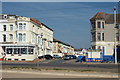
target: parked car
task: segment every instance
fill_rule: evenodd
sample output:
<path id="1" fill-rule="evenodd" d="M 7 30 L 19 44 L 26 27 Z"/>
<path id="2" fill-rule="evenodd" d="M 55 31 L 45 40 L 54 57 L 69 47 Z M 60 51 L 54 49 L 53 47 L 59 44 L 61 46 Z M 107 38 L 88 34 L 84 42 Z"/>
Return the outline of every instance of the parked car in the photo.
<path id="1" fill-rule="evenodd" d="M 44 57 L 42 56 L 37 57 L 40 59 L 41 59 Z"/>
<path id="2" fill-rule="evenodd" d="M 76 59 L 76 56 L 74 55 L 70 55 L 74 58 L 72 59 Z"/>
<path id="3" fill-rule="evenodd" d="M 62 57 L 58 55 L 53 55 L 53 58 L 57 59 L 61 59 Z"/>
<path id="4" fill-rule="evenodd" d="M 52 59 L 54 58 L 50 55 L 45 55 L 44 58 L 48 59 Z"/>
<path id="5" fill-rule="evenodd" d="M 68 60 L 73 59 L 73 56 L 71 55 L 66 55 L 65 57 L 64 55 L 64 60 Z"/>

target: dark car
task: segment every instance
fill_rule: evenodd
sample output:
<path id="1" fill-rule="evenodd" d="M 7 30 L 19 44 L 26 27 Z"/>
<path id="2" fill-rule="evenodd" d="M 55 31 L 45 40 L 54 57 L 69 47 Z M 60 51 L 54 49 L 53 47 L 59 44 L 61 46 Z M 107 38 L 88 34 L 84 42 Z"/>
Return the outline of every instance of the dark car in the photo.
<path id="1" fill-rule="evenodd" d="M 76 56 L 74 55 L 70 55 L 74 58 L 72 59 L 76 59 Z"/>
<path id="2" fill-rule="evenodd" d="M 40 59 L 41 59 L 44 57 L 42 56 L 37 57 Z"/>
<path id="3" fill-rule="evenodd" d="M 52 59 L 54 58 L 50 55 L 45 55 L 44 58 L 48 59 Z"/>

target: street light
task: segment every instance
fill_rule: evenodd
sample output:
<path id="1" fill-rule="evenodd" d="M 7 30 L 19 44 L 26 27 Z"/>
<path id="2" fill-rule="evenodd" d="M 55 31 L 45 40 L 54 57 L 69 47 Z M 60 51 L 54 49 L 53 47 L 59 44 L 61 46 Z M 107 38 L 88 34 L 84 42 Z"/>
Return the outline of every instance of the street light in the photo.
<path id="1" fill-rule="evenodd" d="M 117 53 L 116 40 L 116 7 L 114 7 L 114 18 L 115 30 L 115 64 L 117 64 Z"/>

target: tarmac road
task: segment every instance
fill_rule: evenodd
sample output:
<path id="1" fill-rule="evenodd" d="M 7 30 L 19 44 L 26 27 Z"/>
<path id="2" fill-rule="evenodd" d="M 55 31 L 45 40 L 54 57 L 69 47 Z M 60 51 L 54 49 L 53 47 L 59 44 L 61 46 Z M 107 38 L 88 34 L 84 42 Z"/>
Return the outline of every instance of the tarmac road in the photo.
<path id="1" fill-rule="evenodd" d="M 117 73 L 118 71 L 118 65 L 116 65 L 112 63 L 113 64 L 105 63 L 89 63 L 91 64 L 87 63 L 76 63 L 75 60 L 66 60 L 58 59 L 60 60 L 56 59 L 58 60 L 51 59 L 53 60 L 45 60 L 41 62 L 3 62 L 2 65 L 4 67 L 31 67 L 46 68 L 58 68 L 62 69 L 75 70 L 89 69 L 102 72 L 113 72 Z"/>

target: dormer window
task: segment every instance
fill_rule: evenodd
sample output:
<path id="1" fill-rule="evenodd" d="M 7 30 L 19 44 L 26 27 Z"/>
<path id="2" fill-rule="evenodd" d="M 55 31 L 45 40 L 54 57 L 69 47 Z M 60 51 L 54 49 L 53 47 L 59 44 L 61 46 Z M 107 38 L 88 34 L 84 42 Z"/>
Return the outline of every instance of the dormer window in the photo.
<path id="1" fill-rule="evenodd" d="M 7 19 L 7 15 L 4 15 L 4 19 Z"/>
<path id="2" fill-rule="evenodd" d="M 15 16 L 9 16 L 9 19 L 15 19 Z"/>

